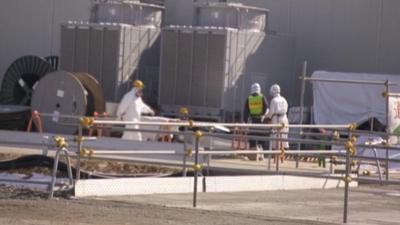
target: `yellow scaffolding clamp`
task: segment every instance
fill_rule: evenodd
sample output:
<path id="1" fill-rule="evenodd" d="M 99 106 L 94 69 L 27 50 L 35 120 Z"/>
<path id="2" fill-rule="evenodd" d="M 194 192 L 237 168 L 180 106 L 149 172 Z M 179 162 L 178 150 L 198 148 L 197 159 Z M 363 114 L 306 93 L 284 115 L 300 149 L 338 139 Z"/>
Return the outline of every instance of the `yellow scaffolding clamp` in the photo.
<path id="1" fill-rule="evenodd" d="M 54 138 L 54 142 L 56 147 L 62 149 L 60 148 L 64 148 L 68 147 L 68 146 L 67 142 L 66 142 L 64 137 L 59 136 L 55 136 Z"/>
<path id="2" fill-rule="evenodd" d="M 194 170 L 198 172 L 202 171 L 203 167 L 201 164 L 194 164 L 193 167 Z"/>
<path id="3" fill-rule="evenodd" d="M 80 119 L 80 121 L 81 125 L 85 128 L 89 128 L 93 126 L 94 124 L 94 118 L 92 117 L 84 117 Z"/>

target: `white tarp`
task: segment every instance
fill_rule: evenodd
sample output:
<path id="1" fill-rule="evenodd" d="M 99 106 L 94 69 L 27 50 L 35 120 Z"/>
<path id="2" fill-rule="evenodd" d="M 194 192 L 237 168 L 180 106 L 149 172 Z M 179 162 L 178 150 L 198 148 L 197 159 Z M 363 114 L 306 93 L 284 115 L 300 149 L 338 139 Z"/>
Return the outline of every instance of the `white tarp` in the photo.
<path id="1" fill-rule="evenodd" d="M 386 125 L 386 101 L 382 94 L 385 90 L 385 85 L 380 85 L 360 84 L 313 81 L 314 119 L 315 123 L 320 124 L 338 124 L 361 123 L 372 117 L 377 118 L 381 123 Z M 312 78 L 336 79 L 345 80 L 380 81 L 384 82 L 387 81 L 396 82 L 400 83 L 400 75 L 367 74 L 363 73 L 346 73 L 319 71 L 313 73 Z M 400 93 L 400 86 L 390 86 L 389 92 Z"/>

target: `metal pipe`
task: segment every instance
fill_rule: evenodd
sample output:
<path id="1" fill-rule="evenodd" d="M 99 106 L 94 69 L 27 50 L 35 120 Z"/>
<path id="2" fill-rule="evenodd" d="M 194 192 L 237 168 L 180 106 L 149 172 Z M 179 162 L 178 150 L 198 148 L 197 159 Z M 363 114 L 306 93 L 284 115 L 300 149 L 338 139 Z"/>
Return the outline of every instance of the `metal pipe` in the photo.
<path id="1" fill-rule="evenodd" d="M 276 172 L 279 172 L 279 165 L 280 159 L 280 155 L 275 155 L 274 159 L 275 157 L 276 168 Z M 279 140 L 277 146 L 280 146 L 277 148 L 281 149 L 282 147 L 282 142 L 280 141 Z M 277 133 L 279 139 L 280 137 L 281 139 L 280 129 L 279 129 Z M 275 148 L 274 150 L 276 150 Z M 271 152 L 273 152 L 272 150 Z"/>
<path id="2" fill-rule="evenodd" d="M 376 166 L 377 168 L 380 182 L 382 182 L 382 176 L 380 163 L 378 159 L 378 155 L 376 149 L 374 148 L 372 149 L 375 157 Z"/>
<path id="3" fill-rule="evenodd" d="M 64 151 L 67 163 L 67 173 L 69 178 L 70 184 L 74 186 L 75 185 L 73 179 L 72 170 L 71 166 L 70 157 L 67 149 L 64 150 Z"/>
<path id="4" fill-rule="evenodd" d="M 335 180 L 343 180 L 344 177 L 342 176 L 335 176 L 319 174 L 314 173 L 310 172 L 303 172 L 305 171 L 299 172 L 294 172 L 284 171 L 280 171 L 280 172 L 276 174 L 284 175 L 297 176 L 306 177 L 323 178 Z M 379 180 L 368 178 L 361 178 L 353 177 L 352 180 L 355 181 L 360 182 L 364 182 L 379 183 Z M 395 180 L 387 181 L 383 180 L 382 183 L 387 184 L 393 184 L 400 185 L 400 180 Z"/>
<path id="5" fill-rule="evenodd" d="M 194 174 L 194 184 L 193 201 L 193 207 L 196 208 L 197 204 L 197 192 L 198 174 L 198 169 L 197 169 L 199 158 L 199 145 L 200 137 L 196 137 L 195 150 L 195 158 L 194 167 L 195 165 Z"/>
<path id="6" fill-rule="evenodd" d="M 226 150 L 228 151 L 220 150 L 215 150 L 211 151 L 199 151 L 199 154 L 204 155 L 208 155 L 231 154 L 270 154 L 274 155 L 283 153 L 279 150 L 265 150 L 261 151 L 249 150 Z M 301 153 L 304 154 L 330 154 L 328 155 L 335 154 L 340 154 L 345 153 L 345 151 L 335 150 L 330 151 L 328 150 L 302 150 Z M 287 150 L 286 149 L 285 154 L 296 154 L 299 152 L 296 150 Z"/>
<path id="7" fill-rule="evenodd" d="M 385 158 L 378 158 L 366 156 L 353 156 L 353 158 L 359 159 L 374 160 L 384 161 L 387 159 Z M 400 159 L 396 159 L 392 158 L 391 160 L 389 157 L 389 160 L 388 158 L 389 162 L 395 162 L 400 163 Z"/>
<path id="8" fill-rule="evenodd" d="M 53 198 L 54 188 L 56 180 L 57 171 L 58 169 L 58 165 L 60 153 L 61 153 L 59 149 L 58 149 L 55 157 L 53 165 L 52 178 L 50 185 L 50 188 L 49 199 L 51 199 Z"/>
<path id="9" fill-rule="evenodd" d="M 384 150 L 388 149 L 389 150 L 396 151 L 400 150 L 400 147 L 384 145 L 383 144 L 377 145 L 360 144 L 354 145 L 357 147 L 372 148 L 376 148 L 376 150 L 381 151 L 379 150 Z"/>
<path id="10" fill-rule="evenodd" d="M 385 153 L 386 159 L 385 169 L 386 171 L 386 181 L 390 180 L 389 179 L 389 160 L 388 162 L 389 154 L 389 150 L 390 149 L 386 148 L 386 155 Z M 388 130 L 389 124 L 389 97 L 387 97 L 385 98 L 386 104 L 386 124 L 387 130 L 385 131 L 389 132 L 389 128 Z M 389 93 L 389 82 L 387 79 L 385 83 L 386 93 Z M 386 137 L 387 143 L 389 143 L 390 137 L 388 134 Z"/>
<path id="11" fill-rule="evenodd" d="M 387 91 L 389 90 L 387 90 L 386 94 L 388 97 L 391 96 L 396 97 L 400 97 L 400 93 L 391 93 Z"/>
<path id="12" fill-rule="evenodd" d="M 50 185 L 50 181 L 44 181 L 32 180 L 18 179 L 4 178 L 0 178 L 0 182 L 4 182 L 17 183 L 22 183 L 33 184 L 37 184 Z"/>
<path id="13" fill-rule="evenodd" d="M 188 135 L 184 134 L 184 148 L 185 154 L 183 156 L 183 163 L 182 167 L 183 171 L 182 173 L 183 177 L 186 177 L 187 175 L 187 156 L 186 151 L 188 151 L 187 136 Z M 187 131 L 187 127 L 184 127 L 184 133 L 188 132 Z"/>
<path id="14" fill-rule="evenodd" d="M 76 180 L 80 180 L 80 171 L 81 161 L 80 153 L 82 149 L 82 145 L 83 137 L 82 132 L 83 134 L 83 128 L 81 124 L 79 122 L 78 128 L 78 132 L 77 149 L 77 154 L 76 171 Z"/>
<path id="15" fill-rule="evenodd" d="M 214 140 L 212 134 L 213 133 L 213 129 L 210 129 L 209 132 L 210 138 L 209 147 L 209 151 L 214 151 L 213 142 Z M 212 156 L 213 155 L 209 154 L 207 156 L 207 165 L 206 176 L 209 176 L 210 174 L 210 167 Z M 204 177 L 205 179 L 205 176 Z"/>
<path id="16" fill-rule="evenodd" d="M 342 140 L 337 141 L 335 140 L 331 141 L 313 140 L 304 139 L 292 138 L 284 138 L 264 137 L 260 136 L 248 135 L 247 137 L 250 139 L 254 140 L 258 139 L 259 140 L 286 140 L 292 142 L 297 142 L 311 144 L 315 144 L 336 145 L 343 145 L 345 142 Z M 382 148 L 387 148 L 391 150 L 400 151 L 400 147 L 383 145 L 372 145 L 360 144 L 356 144 L 353 146 L 360 147 L 374 147 L 378 149 L 376 150 L 385 150 Z M 217 137 L 225 138 L 229 138 L 232 136 L 229 134 L 216 134 L 215 132 L 214 136 Z M 205 137 L 208 134 L 204 134 Z"/>
<path id="17" fill-rule="evenodd" d="M 55 150 L 50 148 L 54 148 L 54 144 L 38 143 L 30 143 L 15 141 L 1 141 L 0 146 L 16 146 L 21 147 L 22 144 L 22 146 L 31 147 L 51 147 L 47 150 Z"/>
<path id="18" fill-rule="evenodd" d="M 374 132 L 363 130 L 353 130 L 352 133 L 355 134 L 362 134 L 368 136 L 384 136 L 386 137 L 388 135 L 393 135 L 398 136 L 398 134 L 391 132 L 382 132 L 372 131 Z M 343 131 L 338 130 L 339 134 Z"/>
<path id="19" fill-rule="evenodd" d="M 268 171 L 271 171 L 271 154 L 268 154 Z M 269 144 L 268 151 L 271 152 L 272 150 L 272 146 L 270 142 Z"/>
<path id="20" fill-rule="evenodd" d="M 306 80 L 305 79 L 307 75 L 307 61 L 304 61 L 303 65 L 302 74 L 303 79 L 302 80 L 301 86 L 300 101 L 300 124 L 303 124 L 304 105 L 304 101 Z M 299 166 L 299 161 L 300 155 L 297 155 L 296 158 L 296 168 L 300 167 Z M 297 145 L 297 149 L 300 150 L 301 146 L 301 145 L 299 142 Z M 300 129 L 300 132 L 304 131 L 302 130 L 304 129 Z"/>
<path id="21" fill-rule="evenodd" d="M 351 164 L 350 163 L 350 151 L 348 148 L 346 151 L 346 155 L 345 174 L 345 183 L 344 196 L 344 200 L 343 219 L 343 223 L 347 223 L 348 207 L 348 200 L 349 190 L 350 168 Z M 349 141 L 351 141 L 351 133 L 349 130 Z"/>
<path id="22" fill-rule="evenodd" d="M 386 181 L 390 180 L 389 179 L 389 151 L 386 147 L 385 158 L 385 163 Z"/>
<path id="23" fill-rule="evenodd" d="M 353 178 L 354 181 L 369 183 L 385 184 L 390 185 L 400 185 L 400 181 L 398 180 L 391 180 L 387 181 L 385 180 L 380 181 L 375 179 L 369 178 Z"/>
<path id="24" fill-rule="evenodd" d="M 288 138 L 280 138 L 268 137 L 262 136 L 248 135 L 248 139 L 255 140 L 285 140 L 293 142 L 297 142 L 313 144 L 317 144 L 336 145 L 340 145 L 344 144 L 344 141 L 329 141 L 309 140 L 304 139 Z M 116 130 L 133 131 L 143 132 L 156 133 L 165 133 L 181 135 L 184 134 L 191 134 L 190 132 L 182 133 L 184 132 L 167 131 L 169 132 L 161 131 L 156 131 L 139 129 L 121 128 L 116 128 Z M 214 133 L 212 134 L 204 133 L 203 136 L 208 136 L 224 138 L 231 139 L 233 135 L 229 134 Z M 393 148 L 395 149 L 399 149 L 400 151 L 400 148 Z"/>
<path id="25" fill-rule="evenodd" d="M 236 123 L 222 123 L 200 122 L 191 122 L 193 123 L 185 122 L 140 122 L 124 121 L 104 120 L 100 120 L 96 118 L 93 122 L 94 125 L 98 124 L 107 125 L 131 125 L 154 126 L 176 126 L 199 127 L 213 127 L 217 126 L 232 127 L 238 127 L 259 128 L 281 128 L 283 124 L 258 124 Z M 343 129 L 348 129 L 350 125 L 349 124 L 343 125 L 320 124 L 316 125 L 310 124 L 290 124 L 286 127 L 293 128 L 320 128 Z"/>
<path id="26" fill-rule="evenodd" d="M 71 119 L 75 119 L 79 120 L 80 118 L 84 117 L 84 115 L 80 116 L 72 115 L 61 114 L 47 113 L 39 112 L 39 115 L 43 117 L 52 117 L 57 116 L 59 118 Z"/>
<path id="27" fill-rule="evenodd" d="M 305 132 L 281 132 L 282 134 L 295 135 L 302 136 L 300 137 L 306 136 L 323 137 L 334 137 L 334 133 L 323 133 Z M 248 132 L 260 134 L 266 135 L 274 133 L 273 132 L 272 130 L 256 129 L 249 129 Z"/>
<path id="28" fill-rule="evenodd" d="M 253 140 L 260 140 L 265 141 L 274 140 L 278 141 L 282 140 L 283 141 L 298 142 L 312 144 L 316 144 L 335 145 L 342 145 L 346 142 L 342 141 L 330 141 L 310 140 L 306 139 L 290 138 L 280 138 L 270 137 L 260 136 L 248 135 L 247 138 Z M 217 133 L 213 134 L 214 137 L 226 138 L 230 138 L 233 137 L 229 134 L 215 134 Z M 204 136 L 207 136 L 207 134 L 204 134 Z M 400 150 L 400 148 L 395 148 L 399 150 Z"/>
<path id="29" fill-rule="evenodd" d="M 346 80 L 339 79 L 321 78 L 304 77 L 300 79 L 303 79 L 307 81 L 318 81 L 327 82 L 346 83 L 364 84 L 375 85 L 385 85 L 386 83 L 386 81 L 374 81 L 356 80 L 350 80 L 352 79 Z M 399 85 L 399 83 L 393 82 L 388 82 L 388 85 Z"/>
<path id="30" fill-rule="evenodd" d="M 94 149 L 93 154 L 99 155 L 100 154 L 133 154 L 146 154 L 163 155 L 167 155 L 176 154 L 178 153 L 174 150 L 148 150 L 150 151 L 144 150 L 125 150 L 127 151 L 121 150 L 123 151 L 115 150 L 95 150 Z"/>

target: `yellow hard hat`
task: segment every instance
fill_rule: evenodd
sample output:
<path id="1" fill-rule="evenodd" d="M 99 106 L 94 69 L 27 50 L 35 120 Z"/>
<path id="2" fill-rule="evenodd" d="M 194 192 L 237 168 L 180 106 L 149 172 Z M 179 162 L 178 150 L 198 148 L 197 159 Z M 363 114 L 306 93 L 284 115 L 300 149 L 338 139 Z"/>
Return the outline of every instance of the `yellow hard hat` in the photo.
<path id="1" fill-rule="evenodd" d="M 179 110 L 179 114 L 182 116 L 184 116 L 188 115 L 188 109 L 185 107 L 181 107 Z"/>
<path id="2" fill-rule="evenodd" d="M 133 87 L 137 89 L 143 89 L 144 87 L 144 85 L 142 81 L 140 80 L 134 80 L 133 83 Z"/>

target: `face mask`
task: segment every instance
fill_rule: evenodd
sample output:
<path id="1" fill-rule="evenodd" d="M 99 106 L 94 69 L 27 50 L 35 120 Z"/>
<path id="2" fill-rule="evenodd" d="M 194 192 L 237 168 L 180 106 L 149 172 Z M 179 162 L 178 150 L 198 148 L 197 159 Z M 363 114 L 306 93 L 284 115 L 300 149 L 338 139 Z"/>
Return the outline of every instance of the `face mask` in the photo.
<path id="1" fill-rule="evenodd" d="M 137 90 L 135 95 L 138 97 L 142 97 L 143 95 L 143 94 L 142 90 L 138 90 L 138 92 Z"/>

